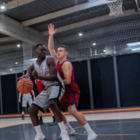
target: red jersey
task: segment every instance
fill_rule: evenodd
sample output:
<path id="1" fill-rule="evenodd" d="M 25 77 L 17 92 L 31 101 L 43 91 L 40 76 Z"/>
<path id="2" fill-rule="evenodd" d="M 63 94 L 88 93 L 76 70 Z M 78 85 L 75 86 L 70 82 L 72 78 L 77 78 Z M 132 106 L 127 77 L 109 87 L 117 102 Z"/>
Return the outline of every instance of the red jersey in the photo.
<path id="1" fill-rule="evenodd" d="M 35 82 L 39 93 L 40 93 L 44 90 L 45 86 L 42 84 L 42 80 L 36 79 L 35 78 Z"/>
<path id="2" fill-rule="evenodd" d="M 75 92 L 76 93 L 80 93 L 80 90 L 77 84 L 75 83 L 74 72 L 73 66 L 72 66 L 72 70 L 71 81 L 70 85 L 65 85 L 65 93 L 70 93 Z M 72 64 L 69 60 L 65 60 L 64 62 L 60 64 L 58 61 L 57 65 L 57 69 L 59 73 L 59 75 L 60 75 L 62 79 L 64 79 L 64 75 L 62 71 L 62 67 L 65 62 L 70 62 L 71 64 L 72 65 Z"/>

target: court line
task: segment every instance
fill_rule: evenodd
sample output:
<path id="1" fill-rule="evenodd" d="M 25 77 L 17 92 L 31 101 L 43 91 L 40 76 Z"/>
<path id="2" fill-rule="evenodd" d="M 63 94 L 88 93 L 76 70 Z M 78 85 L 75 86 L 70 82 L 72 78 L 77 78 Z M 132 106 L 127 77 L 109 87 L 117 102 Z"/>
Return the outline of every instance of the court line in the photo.
<path id="1" fill-rule="evenodd" d="M 126 123 L 135 123 L 140 122 L 140 121 L 127 121 L 125 122 L 116 122 L 104 123 L 95 124 L 91 124 L 90 126 L 103 125 L 109 124 L 113 124 Z M 82 128 L 84 126 L 81 126 L 73 128 L 74 129 Z"/>
<path id="2" fill-rule="evenodd" d="M 133 123 L 140 122 L 140 121 L 128 121 L 124 122 L 115 122 L 105 123 L 93 124 L 89 126 L 101 125 L 112 124 L 125 123 Z M 96 134 L 99 136 L 137 136 L 137 134 Z M 88 134 L 79 133 L 75 133 L 73 134 L 82 135 L 86 135 Z M 81 128 L 84 126 L 80 126 L 81 127 L 72 128 L 74 129 Z"/>
<path id="3" fill-rule="evenodd" d="M 102 113 L 106 113 L 119 112 L 134 111 L 140 111 L 140 108 L 138 107 L 136 108 L 131 108 L 119 109 L 115 109 L 103 110 L 99 110 L 85 111 L 79 111 L 83 114 L 91 114 Z M 20 117 L 22 115 L 20 114 L 16 114 L 14 115 L 0 115 L 0 118 L 17 117 Z M 43 116 L 51 116 L 51 114 L 50 113 L 47 113 L 43 114 Z M 69 115 L 69 112 L 64 112 L 65 115 Z M 29 117 L 29 114 L 24 115 L 27 117 Z"/>
<path id="4" fill-rule="evenodd" d="M 96 134 L 99 136 L 137 136 L 137 134 Z M 86 135 L 88 134 L 79 133 L 75 133 L 73 134 L 80 135 Z"/>

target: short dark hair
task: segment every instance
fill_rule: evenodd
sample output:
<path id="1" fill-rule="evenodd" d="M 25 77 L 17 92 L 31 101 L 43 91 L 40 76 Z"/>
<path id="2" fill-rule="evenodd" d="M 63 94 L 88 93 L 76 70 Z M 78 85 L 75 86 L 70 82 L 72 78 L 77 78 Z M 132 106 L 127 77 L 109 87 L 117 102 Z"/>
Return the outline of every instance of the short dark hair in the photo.
<path id="1" fill-rule="evenodd" d="M 44 46 L 44 44 L 38 44 L 35 46 L 35 50 L 40 46 Z"/>
<path id="2" fill-rule="evenodd" d="M 68 52 L 68 48 L 64 45 L 60 45 L 59 47 L 60 49 L 60 47 L 63 48 Z"/>

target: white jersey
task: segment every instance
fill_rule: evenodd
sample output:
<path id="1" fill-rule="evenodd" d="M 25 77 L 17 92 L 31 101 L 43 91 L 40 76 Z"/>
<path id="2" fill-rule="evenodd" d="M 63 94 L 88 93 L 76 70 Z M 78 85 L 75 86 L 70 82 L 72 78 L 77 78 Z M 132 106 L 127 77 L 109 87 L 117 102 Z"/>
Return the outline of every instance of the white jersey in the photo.
<path id="1" fill-rule="evenodd" d="M 34 68 L 38 73 L 39 76 L 50 76 L 50 73 L 49 68 L 47 64 L 47 59 L 52 57 L 50 56 L 46 56 L 46 57 L 43 62 L 39 65 L 37 62 L 37 61 L 36 59 L 33 63 Z M 60 82 L 62 86 L 64 89 L 64 85 L 63 81 L 59 75 L 57 71 L 57 73 L 58 81 L 48 81 L 42 80 L 42 82 L 46 89 L 47 88 L 51 86 L 54 86 L 59 85 Z"/>

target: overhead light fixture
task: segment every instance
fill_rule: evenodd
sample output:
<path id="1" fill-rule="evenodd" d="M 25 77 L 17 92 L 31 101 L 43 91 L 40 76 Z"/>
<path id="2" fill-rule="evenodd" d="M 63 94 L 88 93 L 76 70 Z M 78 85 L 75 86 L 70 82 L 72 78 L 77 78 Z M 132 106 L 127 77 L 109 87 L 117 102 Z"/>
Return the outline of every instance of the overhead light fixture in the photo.
<path id="1" fill-rule="evenodd" d="M 93 46 L 96 46 L 96 43 L 93 43 Z"/>
<path id="2" fill-rule="evenodd" d="M 140 42 L 134 42 L 132 43 L 128 43 L 127 46 L 130 47 L 138 45 L 140 45 Z"/>
<path id="3" fill-rule="evenodd" d="M 0 4 L 0 9 L 3 11 L 7 9 L 7 7 L 5 3 L 1 3 L 3 4 Z"/>
<path id="4" fill-rule="evenodd" d="M 12 71 L 12 69 L 9 70 Z"/>
<path id="5" fill-rule="evenodd" d="M 107 50 L 103 50 L 104 54 L 106 51 Z"/>
<path id="6" fill-rule="evenodd" d="M 140 48 L 134 48 L 136 49 L 132 49 L 132 51 L 140 51 Z"/>
<path id="7" fill-rule="evenodd" d="M 0 10 L 4 10 L 6 7 L 2 5 L 0 8 L 2 9 Z"/>
<path id="8" fill-rule="evenodd" d="M 19 44 L 17 44 L 18 49 L 21 45 Z"/>
<path id="9" fill-rule="evenodd" d="M 82 36 L 84 34 L 80 33 L 79 32 L 79 36 Z"/>
<path id="10" fill-rule="evenodd" d="M 15 62 L 15 64 L 18 64 L 18 62 Z"/>

